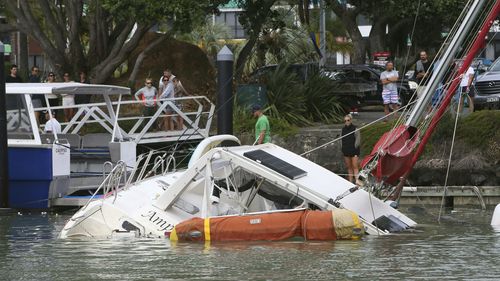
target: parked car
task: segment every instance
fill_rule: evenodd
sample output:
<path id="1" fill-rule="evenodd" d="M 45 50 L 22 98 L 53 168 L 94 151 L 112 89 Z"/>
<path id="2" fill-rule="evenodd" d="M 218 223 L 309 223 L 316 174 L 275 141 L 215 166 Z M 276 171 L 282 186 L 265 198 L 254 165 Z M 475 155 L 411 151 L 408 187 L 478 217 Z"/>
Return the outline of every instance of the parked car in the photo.
<path id="1" fill-rule="evenodd" d="M 335 93 L 355 103 L 359 106 L 367 105 L 382 104 L 382 84 L 380 80 L 380 74 L 386 69 L 382 66 L 373 64 L 348 64 L 344 65 L 330 65 L 325 67 L 324 71 L 335 73 L 337 88 L 335 89 Z M 416 87 L 412 87 L 407 78 L 401 77 L 398 81 L 397 85 L 400 96 L 400 102 L 404 105 L 408 103 Z"/>
<path id="2" fill-rule="evenodd" d="M 380 73 L 386 69 L 380 65 L 368 64 L 329 65 L 320 70 L 317 63 L 308 63 L 306 64 L 291 64 L 288 69 L 291 73 L 295 73 L 302 81 L 305 81 L 312 75 L 319 72 L 332 80 L 332 94 L 337 95 L 343 103 L 347 105 L 347 110 L 367 105 L 380 105 L 383 103 L 381 94 L 382 92 L 382 84 L 380 80 Z M 400 95 L 401 102 L 404 106 L 408 102 L 416 88 L 411 86 L 408 79 L 403 78 L 398 81 L 398 88 Z M 250 83 L 265 83 L 264 79 L 267 73 L 276 69 L 279 65 L 270 65 L 259 68 L 250 75 Z"/>
<path id="3" fill-rule="evenodd" d="M 475 110 L 486 109 L 500 109 L 500 56 L 493 63 L 484 73 L 478 76 L 471 90 L 475 92 L 474 105 Z"/>

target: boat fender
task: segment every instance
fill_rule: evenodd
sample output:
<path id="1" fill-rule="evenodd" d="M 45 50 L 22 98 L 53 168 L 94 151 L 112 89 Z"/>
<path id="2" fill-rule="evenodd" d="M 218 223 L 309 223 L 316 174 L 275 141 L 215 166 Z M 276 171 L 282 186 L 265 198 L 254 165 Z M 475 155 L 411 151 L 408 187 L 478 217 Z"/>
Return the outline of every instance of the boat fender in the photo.
<path id="1" fill-rule="evenodd" d="M 500 204 L 497 204 L 493 213 L 491 224 L 493 226 L 500 226 Z"/>

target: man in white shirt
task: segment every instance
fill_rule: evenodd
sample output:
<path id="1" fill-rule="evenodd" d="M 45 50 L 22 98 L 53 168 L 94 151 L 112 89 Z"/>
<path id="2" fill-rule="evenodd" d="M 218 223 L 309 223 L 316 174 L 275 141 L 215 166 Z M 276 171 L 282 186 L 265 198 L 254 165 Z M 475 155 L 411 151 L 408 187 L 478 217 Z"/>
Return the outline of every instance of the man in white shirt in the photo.
<path id="1" fill-rule="evenodd" d="M 384 112 L 386 116 L 389 115 L 391 109 L 396 112 L 399 108 L 399 98 L 397 86 L 397 82 L 399 78 L 398 72 L 394 70 L 393 62 L 390 61 L 386 63 L 386 70 L 380 74 L 380 79 L 383 86 L 382 96 L 384 107 Z"/>
<path id="2" fill-rule="evenodd" d="M 473 112 L 474 104 L 473 105 L 474 96 L 474 91 L 470 91 L 470 87 L 472 84 L 474 78 L 474 74 L 475 74 L 474 70 L 470 65 L 467 70 L 463 75 L 460 84 L 460 89 L 459 89 L 461 96 L 459 104 L 459 106 L 460 110 L 463 106 L 464 99 L 466 94 L 470 97 L 469 102 L 470 102 L 469 107 Z"/>
<path id="3" fill-rule="evenodd" d="M 47 111 L 45 116 L 46 120 L 48 120 L 45 125 L 44 130 L 47 133 L 53 133 L 60 134 L 62 130 L 61 131 L 61 126 L 57 119 L 55 117 L 55 112 L 52 112 L 52 116 L 51 117 L 48 111 Z"/>

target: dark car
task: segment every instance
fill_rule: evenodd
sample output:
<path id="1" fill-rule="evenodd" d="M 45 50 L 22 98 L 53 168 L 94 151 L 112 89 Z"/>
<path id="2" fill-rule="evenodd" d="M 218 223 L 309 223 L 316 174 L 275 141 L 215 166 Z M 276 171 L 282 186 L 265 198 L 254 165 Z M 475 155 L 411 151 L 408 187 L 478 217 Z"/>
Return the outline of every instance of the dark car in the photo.
<path id="1" fill-rule="evenodd" d="M 471 90 L 475 92 L 474 103 L 474 107 L 476 110 L 485 109 L 500 109 L 500 57 L 495 60 L 495 61 L 488 69 L 486 72 L 478 76 Z"/>
<path id="2" fill-rule="evenodd" d="M 311 76 L 319 72 L 319 68 L 318 63 L 305 63 L 303 64 L 291 64 L 287 66 L 287 73 L 294 73 L 302 81 L 306 80 Z M 267 65 L 259 68 L 252 72 L 249 76 L 250 83 L 258 83 L 262 82 L 263 78 L 270 73 L 274 71 L 278 68 L 279 64 L 270 64 L 272 65 Z"/>
<path id="3" fill-rule="evenodd" d="M 339 96 L 340 99 L 351 107 L 358 107 L 366 105 L 379 105 L 383 103 L 381 95 L 382 89 L 382 84 L 380 80 L 380 74 L 386 69 L 380 65 L 370 64 L 358 64 L 332 65 L 326 66 L 320 70 L 317 63 L 308 63 L 304 64 L 292 64 L 288 66 L 288 70 L 296 74 L 303 81 L 307 80 L 310 76 L 321 71 L 322 74 L 332 79 L 332 94 Z M 403 105 L 407 104 L 414 90 L 410 89 L 409 80 L 404 78 L 398 81 L 398 90 L 400 94 L 400 98 Z M 262 82 L 261 79 L 266 74 L 276 69 L 279 65 L 269 65 L 260 68 L 253 72 L 250 76 L 251 83 Z"/>
<path id="4" fill-rule="evenodd" d="M 348 98 L 351 103 L 354 102 L 360 106 L 367 105 L 377 105 L 382 104 L 382 84 L 380 80 L 380 74 L 386 69 L 380 65 L 370 64 L 347 64 L 345 65 L 330 65 L 325 67 L 324 70 L 337 81 L 338 86 L 335 90 L 336 93 L 344 98 Z M 400 102 L 404 105 L 408 103 L 414 91 L 410 87 L 409 80 L 405 78 L 401 78 L 397 83 L 398 91 L 400 95 Z"/>

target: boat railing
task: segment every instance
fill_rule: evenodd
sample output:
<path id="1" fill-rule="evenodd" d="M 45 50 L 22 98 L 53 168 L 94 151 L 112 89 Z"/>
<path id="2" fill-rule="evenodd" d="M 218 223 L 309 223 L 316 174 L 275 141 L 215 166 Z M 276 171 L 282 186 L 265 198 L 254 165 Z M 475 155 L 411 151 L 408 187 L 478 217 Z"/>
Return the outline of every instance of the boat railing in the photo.
<path id="1" fill-rule="evenodd" d="M 62 112 L 66 109 L 74 109 L 74 114 L 68 122 L 61 122 L 62 134 L 80 134 L 95 131 L 113 133 L 115 125 L 115 113 L 120 103 L 120 108 L 117 114 L 117 126 L 115 134 L 117 139 L 133 141 L 137 143 L 146 143 L 157 142 L 160 138 L 164 141 L 172 141 L 186 139 L 198 139 L 208 137 L 213 113 L 216 107 L 206 96 L 189 96 L 159 100 L 157 105 L 149 117 L 143 114 L 144 106 L 142 101 L 132 100 L 115 101 L 110 104 L 103 102 L 84 104 L 79 104 L 71 106 L 58 106 L 50 107 L 51 110 Z M 176 129 L 167 131 L 160 127 L 164 123 L 164 118 L 171 118 L 176 125 Z M 34 112 L 42 112 L 48 109 L 47 107 L 34 108 Z M 43 131 L 45 125 L 41 124 L 39 128 Z"/>
<path id="2" fill-rule="evenodd" d="M 127 181 L 126 186 L 129 186 L 136 183 L 141 181 L 153 175 L 161 174 L 163 175 L 170 171 L 175 171 L 176 165 L 176 161 L 174 157 L 166 152 L 162 151 L 151 150 L 150 152 L 144 153 L 138 156 L 136 160 L 136 164 L 129 176 Z M 152 168 L 150 166 L 152 162 Z"/>
<path id="3" fill-rule="evenodd" d="M 113 192 L 116 198 L 118 191 L 119 187 L 124 185 L 126 182 L 127 166 L 124 161 L 118 161 L 96 190 L 94 192 L 91 197 L 83 207 L 84 208 L 102 191 L 103 196 L 106 197 L 110 195 L 110 192 Z"/>

